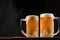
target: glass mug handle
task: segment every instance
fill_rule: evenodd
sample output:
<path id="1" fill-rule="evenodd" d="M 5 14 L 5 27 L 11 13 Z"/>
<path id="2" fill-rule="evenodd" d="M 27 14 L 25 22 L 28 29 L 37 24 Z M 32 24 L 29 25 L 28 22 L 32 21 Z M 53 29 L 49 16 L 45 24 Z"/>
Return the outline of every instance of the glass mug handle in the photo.
<path id="1" fill-rule="evenodd" d="M 21 28 L 21 33 L 25 36 L 27 37 L 27 35 Z M 26 19 L 21 19 L 20 22 L 20 27 L 22 23 L 22 21 L 26 21 Z"/>
<path id="2" fill-rule="evenodd" d="M 53 34 L 53 36 L 57 35 L 59 32 L 59 26 L 57 32 Z M 54 19 L 58 19 L 60 17 L 54 17 Z"/>

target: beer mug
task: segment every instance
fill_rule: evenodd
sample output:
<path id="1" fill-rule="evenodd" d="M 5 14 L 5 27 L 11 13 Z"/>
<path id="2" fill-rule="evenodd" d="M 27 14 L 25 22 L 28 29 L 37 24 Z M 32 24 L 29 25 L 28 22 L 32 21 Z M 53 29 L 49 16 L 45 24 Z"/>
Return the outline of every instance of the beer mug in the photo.
<path id="1" fill-rule="evenodd" d="M 54 33 L 54 19 L 58 19 L 60 17 L 53 17 L 55 16 L 51 13 L 44 13 L 40 15 L 40 37 L 53 37 L 59 33 L 59 26 L 57 31 L 58 32 Z"/>
<path id="2" fill-rule="evenodd" d="M 28 15 L 28 17 L 27 15 L 25 19 L 21 19 L 20 22 L 20 26 L 22 23 L 22 21 L 26 21 L 26 33 L 22 30 L 21 29 L 22 34 L 26 36 L 27 37 L 38 37 L 39 35 L 37 34 L 39 34 L 38 30 L 39 32 L 38 26 L 39 28 L 38 20 L 38 16 L 36 15 Z"/>

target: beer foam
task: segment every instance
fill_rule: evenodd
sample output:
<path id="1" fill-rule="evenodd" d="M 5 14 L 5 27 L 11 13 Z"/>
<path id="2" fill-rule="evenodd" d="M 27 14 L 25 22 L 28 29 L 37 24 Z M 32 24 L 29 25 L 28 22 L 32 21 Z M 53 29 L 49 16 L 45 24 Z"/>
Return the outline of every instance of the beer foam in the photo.
<path id="1" fill-rule="evenodd" d="M 29 15 L 25 18 L 28 20 L 32 17 L 33 17 L 37 20 L 38 20 L 38 16 L 36 15 Z"/>
<path id="2" fill-rule="evenodd" d="M 27 21 L 26 19 L 27 23 L 28 23 L 28 20 L 32 17 L 36 18 L 34 19 L 38 21 L 38 16 L 36 15 L 30 15 L 26 16 Z"/>
<path id="3" fill-rule="evenodd" d="M 54 15 L 51 13 L 44 13 L 39 16 L 42 17 L 49 16 L 54 18 Z"/>

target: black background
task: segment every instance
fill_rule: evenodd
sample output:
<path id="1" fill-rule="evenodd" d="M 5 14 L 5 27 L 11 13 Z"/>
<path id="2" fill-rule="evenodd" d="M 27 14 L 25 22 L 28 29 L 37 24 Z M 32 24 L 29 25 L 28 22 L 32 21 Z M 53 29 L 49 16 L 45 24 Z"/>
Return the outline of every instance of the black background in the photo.
<path id="1" fill-rule="evenodd" d="M 24 18 L 28 15 L 38 15 L 38 16 L 42 13 L 46 12 L 53 13 L 55 17 L 56 16 L 59 16 L 60 17 L 59 13 L 60 15 L 60 4 L 59 6 L 60 2 L 59 0 L 27 0 L 29 1 L 25 0 L 0 0 L 0 36 L 21 36 L 19 35 L 23 36 L 20 32 L 21 29 L 19 25 L 20 21 L 18 21 L 22 18 Z M 59 37 L 60 35 L 59 34 L 55 37 Z M 56 26 L 56 28 L 57 28 L 57 27 Z"/>

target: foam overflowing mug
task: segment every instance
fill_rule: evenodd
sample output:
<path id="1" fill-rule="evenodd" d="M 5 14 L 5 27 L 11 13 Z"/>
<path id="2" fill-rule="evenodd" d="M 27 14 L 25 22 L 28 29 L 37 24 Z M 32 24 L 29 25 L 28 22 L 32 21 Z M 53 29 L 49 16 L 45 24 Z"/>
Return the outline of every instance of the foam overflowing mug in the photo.
<path id="1" fill-rule="evenodd" d="M 39 32 L 37 31 L 39 31 L 38 26 L 39 28 L 38 20 L 38 16 L 36 15 L 28 15 L 28 17 L 27 15 L 25 19 L 21 19 L 20 22 L 20 26 L 22 22 L 22 21 L 26 21 L 26 33 L 22 30 L 21 29 L 22 34 L 26 36 L 27 37 L 38 37 L 39 36 Z"/>
<path id="2" fill-rule="evenodd" d="M 55 16 L 51 13 L 44 13 L 40 15 L 40 37 L 53 37 L 59 33 L 59 28 L 58 26 L 58 30 L 55 34 L 54 31 L 54 19 L 60 18 L 58 17 L 53 17 Z"/>

